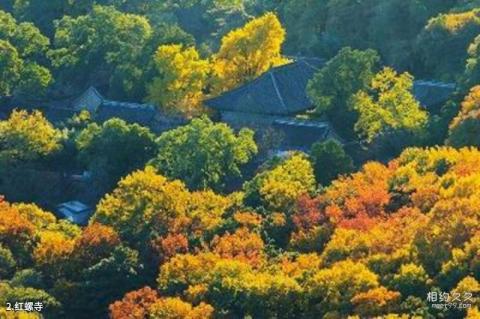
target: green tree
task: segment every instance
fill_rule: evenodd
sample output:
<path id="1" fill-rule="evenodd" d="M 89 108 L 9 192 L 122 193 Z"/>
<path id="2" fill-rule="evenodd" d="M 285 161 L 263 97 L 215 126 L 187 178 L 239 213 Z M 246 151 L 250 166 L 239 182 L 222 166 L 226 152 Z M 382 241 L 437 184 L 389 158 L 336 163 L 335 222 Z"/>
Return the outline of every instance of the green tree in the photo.
<path id="1" fill-rule="evenodd" d="M 46 58 L 46 53 L 49 45 L 49 41 L 32 23 L 18 23 L 8 12 L 0 11 L 0 85 L 0 94 L 8 96 L 15 95 L 30 97 L 37 97 L 45 93 L 46 89 L 52 82 L 52 77 L 50 71 L 45 67 L 40 64 L 45 64 Z"/>
<path id="2" fill-rule="evenodd" d="M 153 32 L 151 26 L 146 18 L 141 16 L 119 12 L 113 7 L 94 6 L 93 10 L 87 14 L 76 17 L 65 16 L 56 23 L 54 43 L 55 49 L 50 53 L 53 65 L 60 71 L 61 79 L 70 83 L 75 78 L 74 84 L 83 86 L 87 83 L 109 82 L 113 73 L 121 66 L 130 65 L 142 54 L 145 46 L 151 38 Z"/>
<path id="3" fill-rule="evenodd" d="M 364 91 L 360 91 L 353 97 L 352 102 L 353 107 L 359 114 L 359 119 L 355 125 L 355 129 L 360 136 L 371 142 L 376 136 L 388 130 L 399 130 L 416 131 L 422 128 L 426 123 L 428 119 L 428 113 L 421 108 L 419 103 L 412 94 L 413 78 L 410 74 L 406 73 L 398 75 L 393 69 L 386 67 L 374 77 L 370 86 L 370 94 Z"/>
<path id="4" fill-rule="evenodd" d="M 480 31 L 480 9 L 475 9 L 470 11 L 455 13 L 442 14 L 430 20 L 424 30 L 419 34 L 417 47 L 423 68 L 423 73 L 427 76 L 434 77 L 438 79 L 455 80 L 457 76 L 461 75 L 467 55 L 467 51 L 469 46 Z"/>
<path id="5" fill-rule="evenodd" d="M 319 71 L 315 75 L 309 82 L 307 89 L 308 94 L 316 107 L 315 112 L 320 115 L 326 114 L 333 123 L 337 129 L 347 137 L 354 137 L 353 127 L 358 118 L 358 114 L 351 106 L 349 102 L 353 95 L 359 91 L 367 88 L 377 71 L 380 58 L 376 52 L 372 50 L 361 51 L 352 49 L 348 47 L 343 49 L 333 58 Z"/>
<path id="6" fill-rule="evenodd" d="M 131 172 L 144 166 L 146 162 L 156 154 L 155 136 L 151 133 L 149 129 L 136 124 L 128 124 L 122 120 L 118 119 L 111 119 L 100 125 L 93 123 L 87 126 L 79 135 L 76 139 L 76 145 L 79 152 L 79 157 L 95 175 L 99 180 L 100 184 L 108 188 L 112 187 L 118 180 L 121 177 Z"/>
<path id="7" fill-rule="evenodd" d="M 23 64 L 16 49 L 8 42 L 0 39 L 0 95 L 8 96 L 12 94 L 19 80 L 21 75 L 21 71 Z"/>
<path id="8" fill-rule="evenodd" d="M 341 174 L 349 173 L 353 171 L 354 167 L 352 158 L 345 152 L 341 144 L 334 140 L 330 140 L 323 142 L 319 142 L 312 145 L 310 155 L 313 165 L 317 182 L 325 186 L 335 179 Z"/>
<path id="9" fill-rule="evenodd" d="M 201 118 L 192 120 L 190 124 L 164 133 L 157 140 L 159 151 L 158 156 L 150 163 L 168 177 L 182 179 L 190 189 L 201 189 L 212 188 L 217 190 L 222 189 L 229 180 L 236 177 L 241 177 L 241 165 L 248 163 L 257 152 L 257 147 L 253 138 L 254 132 L 248 129 L 242 129 L 237 135 L 224 123 L 215 124 L 205 116 Z"/>
<path id="10" fill-rule="evenodd" d="M 0 247 L 0 278 L 4 279 L 9 278 L 10 278 L 13 273 L 14 273 L 16 266 L 16 262 L 11 251 L 7 248 L 4 248 L 1 244 Z"/>
<path id="11" fill-rule="evenodd" d="M 158 105 L 168 113 L 181 114 L 188 117 L 199 113 L 201 103 L 203 99 L 203 92 L 209 72 L 209 66 L 208 61 L 202 60 L 194 47 L 185 48 L 181 45 L 165 45 L 159 47 L 154 57 L 154 62 L 159 74 L 148 87 L 148 93 L 147 100 Z"/>
<path id="12" fill-rule="evenodd" d="M 288 30 L 285 45 L 285 49 L 289 52 L 295 53 L 299 52 L 304 55 L 321 56 L 325 56 L 325 41 L 324 36 L 325 26 L 328 14 L 327 5 L 329 0 L 288 0 L 281 4 L 281 13 L 282 21 L 284 21 L 286 30 Z"/>
<path id="13" fill-rule="evenodd" d="M 480 36 L 477 36 L 473 42 L 469 47 L 468 52 L 468 56 L 467 60 L 466 67 L 462 80 L 464 86 L 469 87 L 480 83 Z"/>
<path id="14" fill-rule="evenodd" d="M 181 29 L 178 25 L 163 22 L 153 26 L 153 33 L 139 55 L 130 61 L 125 61 L 118 65 L 113 72 L 109 82 L 110 86 L 109 91 L 113 95 L 120 98 L 135 100 L 143 100 L 148 93 L 148 83 L 152 82 L 154 78 L 159 76 L 159 69 L 155 64 L 155 59 L 152 59 L 159 47 L 163 45 L 180 44 L 189 47 L 195 45 L 195 40 L 192 36 Z"/>

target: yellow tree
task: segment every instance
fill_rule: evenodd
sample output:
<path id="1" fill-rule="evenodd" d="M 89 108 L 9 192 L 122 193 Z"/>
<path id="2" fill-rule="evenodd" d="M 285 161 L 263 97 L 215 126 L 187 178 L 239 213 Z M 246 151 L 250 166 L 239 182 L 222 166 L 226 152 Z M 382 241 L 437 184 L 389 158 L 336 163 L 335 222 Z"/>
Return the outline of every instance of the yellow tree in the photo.
<path id="1" fill-rule="evenodd" d="M 412 92 L 413 84 L 413 77 L 407 73 L 400 74 L 388 67 L 386 67 L 374 77 L 370 86 L 370 94 L 364 91 L 360 91 L 352 98 L 353 108 L 359 112 L 359 118 L 355 126 L 356 131 L 369 142 L 373 140 L 377 135 L 389 130 L 403 130 L 414 131 L 418 130 L 424 126 L 428 119 L 428 113 L 421 108 L 419 102 L 415 98 Z"/>
<path id="2" fill-rule="evenodd" d="M 288 60 L 281 56 L 281 47 L 285 37 L 285 31 L 275 14 L 269 12 L 263 16 L 255 19 L 249 22 L 243 27 L 232 31 L 223 38 L 219 52 L 214 56 L 213 63 L 213 69 L 214 77 L 213 90 L 214 94 L 218 94 L 224 91 L 231 89 L 240 85 L 246 81 L 254 79 L 274 66 L 285 64 Z"/>
<path id="3" fill-rule="evenodd" d="M 480 146 L 480 142 L 478 139 L 478 135 L 480 131 L 480 85 L 478 85 L 473 87 L 465 98 L 461 105 L 461 108 L 458 115 L 455 117 L 450 125 L 449 137 L 447 143 L 455 147 L 472 146 Z"/>
<path id="4" fill-rule="evenodd" d="M 181 45 L 163 45 L 158 48 L 154 57 L 154 62 L 159 74 L 148 87 L 148 93 L 147 100 L 157 104 L 169 113 L 183 114 L 188 117 L 199 113 L 201 102 L 203 98 L 203 91 L 209 72 L 209 64 L 207 60 L 202 60 L 194 47 L 185 48 Z"/>
<path id="5" fill-rule="evenodd" d="M 0 121 L 0 145 L 2 145 L 0 152 L 0 160 L 4 163 L 9 163 L 13 161 L 23 161 L 34 160 L 42 156 L 48 155 L 62 148 L 60 142 L 62 137 L 61 132 L 54 128 L 52 124 L 37 110 L 29 114 L 28 112 L 23 110 L 19 111 L 15 110 L 10 116 L 8 120 Z"/>

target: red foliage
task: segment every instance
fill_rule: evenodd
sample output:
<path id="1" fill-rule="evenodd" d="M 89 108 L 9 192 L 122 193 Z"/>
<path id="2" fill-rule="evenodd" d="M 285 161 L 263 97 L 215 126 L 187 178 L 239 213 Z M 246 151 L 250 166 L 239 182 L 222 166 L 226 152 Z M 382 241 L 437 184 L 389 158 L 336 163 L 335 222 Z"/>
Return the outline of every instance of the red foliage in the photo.
<path id="1" fill-rule="evenodd" d="M 251 232 L 246 228 L 240 228 L 233 234 L 227 233 L 220 237 L 216 236 L 211 243 L 215 253 L 224 258 L 231 258 L 240 260 L 248 263 L 254 266 L 259 266 L 264 260 L 263 250 L 264 248 L 264 243 L 262 239 L 258 234 Z"/>
<path id="2" fill-rule="evenodd" d="M 10 206 L 2 197 L 0 200 L 0 242 L 11 248 L 21 243 L 29 240 L 33 235 L 35 231 L 35 227 L 29 220 L 22 216 L 18 210 L 14 207 Z"/>
<path id="3" fill-rule="evenodd" d="M 110 314 L 110 319 L 143 319 L 147 317 L 148 313 L 148 308 L 158 300 L 158 296 L 157 292 L 149 287 L 144 287 L 144 288 L 134 291 L 127 293 L 121 301 L 117 301 L 109 306 Z"/>
<path id="4" fill-rule="evenodd" d="M 154 249 L 157 253 L 159 257 L 161 262 L 167 261 L 171 258 L 180 253 L 187 253 L 189 249 L 189 245 L 188 240 L 186 236 L 182 234 L 168 234 L 167 236 L 158 238 L 158 239 L 153 241 L 152 245 Z"/>
<path id="5" fill-rule="evenodd" d="M 118 234 L 113 228 L 97 223 L 93 223 L 84 229 L 80 237 L 75 241 L 75 252 L 81 262 L 91 264 L 108 256 L 116 246 L 120 244 L 120 240 Z"/>
<path id="6" fill-rule="evenodd" d="M 326 221 L 326 217 L 321 206 L 321 202 L 319 198 L 311 198 L 307 195 L 303 195 L 298 199 L 295 212 L 292 218 L 294 224 L 298 230 L 305 231 L 309 230 L 320 224 L 324 223 Z"/>

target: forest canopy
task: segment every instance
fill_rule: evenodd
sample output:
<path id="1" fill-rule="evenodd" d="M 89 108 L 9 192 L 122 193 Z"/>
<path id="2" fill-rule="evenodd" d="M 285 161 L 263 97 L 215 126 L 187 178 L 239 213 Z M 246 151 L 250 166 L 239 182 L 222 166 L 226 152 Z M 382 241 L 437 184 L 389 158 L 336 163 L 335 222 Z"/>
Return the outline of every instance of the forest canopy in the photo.
<path id="1" fill-rule="evenodd" d="M 300 318 L 480 318 L 480 0 L 93 0 L 0 0 L 0 318 L 54 319 L 67 318 L 155 319 Z"/>

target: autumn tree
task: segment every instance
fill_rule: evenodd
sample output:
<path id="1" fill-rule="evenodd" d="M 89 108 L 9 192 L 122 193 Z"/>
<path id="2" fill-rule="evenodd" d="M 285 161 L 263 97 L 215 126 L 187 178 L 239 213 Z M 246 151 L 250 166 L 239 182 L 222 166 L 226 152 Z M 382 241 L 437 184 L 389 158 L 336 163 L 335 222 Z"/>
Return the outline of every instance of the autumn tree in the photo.
<path id="1" fill-rule="evenodd" d="M 310 193 L 314 191 L 316 184 L 312 166 L 306 157 L 301 154 L 290 154 L 290 156 L 271 169 L 261 172 L 250 181 L 244 184 L 244 188 L 246 193 L 246 204 L 257 206 L 261 204 L 271 209 L 278 210 L 288 209 L 292 208 L 298 198 L 302 195 Z"/>
<path id="2" fill-rule="evenodd" d="M 321 269 L 309 279 L 306 284 L 307 296 L 312 312 L 312 316 L 321 316 L 329 314 L 346 315 L 352 311 L 353 305 L 351 300 L 355 295 L 366 292 L 373 288 L 377 288 L 379 284 L 377 275 L 371 272 L 367 267 L 362 264 L 349 261 L 339 262 L 328 268 Z"/>
<path id="3" fill-rule="evenodd" d="M 225 124 L 221 123 L 216 124 L 206 117 L 192 120 L 189 124 L 164 133 L 157 140 L 159 151 L 158 156 L 150 162 L 160 172 L 171 178 L 182 179 L 190 189 L 202 189 L 211 188 L 221 191 L 228 181 L 241 176 L 241 166 L 249 162 L 257 152 L 257 147 L 253 138 L 253 131 L 246 129 L 240 130 L 237 136 L 232 129 Z"/>
<path id="4" fill-rule="evenodd" d="M 261 237 L 257 234 L 250 232 L 245 228 L 240 228 L 235 233 L 231 234 L 228 233 L 220 237 L 215 237 L 211 244 L 213 252 L 224 258 L 234 258 L 258 267 L 264 262 L 264 254 L 263 256 L 264 243 Z"/>
<path id="5" fill-rule="evenodd" d="M 81 232 L 83 233 L 74 240 L 74 253 L 72 257 L 81 265 L 92 265 L 97 263 L 103 259 L 109 257 L 111 253 L 115 248 L 116 246 L 120 245 L 120 240 L 118 234 L 110 227 L 96 223 L 92 223 Z"/>
<path id="6" fill-rule="evenodd" d="M 149 307 L 158 300 L 158 293 L 154 290 L 149 287 L 144 287 L 144 288 L 134 291 L 128 293 L 120 300 L 113 303 L 109 306 L 110 314 L 111 319 L 124 319 L 128 318 L 139 319 L 143 319 L 147 316 Z"/>
<path id="7" fill-rule="evenodd" d="M 469 11 L 449 13 L 443 13 L 430 20 L 424 30 L 419 34 L 417 47 L 424 66 L 425 73 L 436 78 L 449 80 L 453 80 L 460 74 L 464 67 L 467 56 L 467 51 L 470 44 L 478 34 L 480 27 L 480 10 L 474 9 Z M 450 54 L 443 54 L 448 51 Z"/>
<path id="8" fill-rule="evenodd" d="M 390 130 L 398 130 L 417 131 L 425 125 L 428 118 L 428 113 L 421 108 L 419 103 L 412 94 L 413 81 L 413 77 L 407 73 L 397 74 L 393 69 L 386 67 L 374 77 L 369 88 L 370 92 L 360 91 L 353 97 L 352 102 L 353 107 L 359 114 L 359 119 L 355 125 L 355 129 L 360 136 L 371 142 L 376 136 Z"/>
<path id="9" fill-rule="evenodd" d="M 179 181 L 168 181 L 165 177 L 155 174 L 153 168 L 149 167 L 143 171 L 138 171 L 129 175 L 120 181 L 117 188 L 110 194 L 106 195 L 99 204 L 95 214 L 92 218 L 92 222 L 97 222 L 111 227 L 118 232 L 121 238 L 139 246 L 141 238 L 144 241 L 152 236 L 152 232 L 165 233 L 170 229 L 175 227 L 176 218 L 185 216 L 187 207 L 188 197 L 188 193 L 183 184 Z"/>
<path id="10" fill-rule="evenodd" d="M 183 48 L 183 45 L 165 45 L 159 47 L 154 56 L 154 62 L 159 74 L 148 87 L 148 93 L 147 100 L 159 106 L 168 113 L 179 114 L 189 117 L 199 113 L 204 94 L 203 91 L 205 89 L 207 77 L 209 73 L 209 64 L 207 60 L 202 60 L 194 47 Z"/>
<path id="11" fill-rule="evenodd" d="M 197 306 L 192 306 L 190 303 L 183 301 L 179 298 L 172 298 L 169 297 L 165 298 L 160 298 L 154 303 L 150 306 L 149 311 L 149 318 L 168 319 L 182 318 L 201 319 L 208 319 L 213 318 L 214 309 L 211 305 L 202 303 Z"/>
<path id="12" fill-rule="evenodd" d="M 144 245 L 145 241 L 155 240 L 163 238 L 170 234 L 180 234 L 188 230 L 191 237 L 201 236 L 203 232 L 213 229 L 222 221 L 220 217 L 230 205 L 229 199 L 209 192 L 202 192 L 190 193 L 181 181 L 169 181 L 166 177 L 156 174 L 152 167 L 148 167 L 144 170 L 135 172 L 121 180 L 118 186 L 112 193 L 105 196 L 98 205 L 96 213 L 92 218 L 92 222 L 97 222 L 111 227 L 119 234 L 121 239 L 129 243 L 134 247 L 144 250 L 151 249 L 146 245 Z"/>
<path id="13" fill-rule="evenodd" d="M 60 132 L 38 111 L 30 113 L 26 111 L 14 110 L 8 119 L 0 122 L 0 160 L 3 165 L 26 161 L 32 161 L 51 154 L 60 149 L 60 143 L 62 136 Z"/>
<path id="14" fill-rule="evenodd" d="M 450 125 L 449 137 L 447 142 L 452 145 L 457 147 L 468 146 L 480 146 L 480 141 L 478 141 L 478 135 L 480 132 L 480 86 L 476 86 L 471 89 L 469 94 L 465 98 L 461 105 L 461 109 Z"/>
<path id="15" fill-rule="evenodd" d="M 272 67 L 286 63 L 288 61 L 281 54 L 281 47 L 285 37 L 285 32 L 278 19 L 273 13 L 268 13 L 260 17 L 252 20 L 243 27 L 232 31 L 223 37 L 221 46 L 218 52 L 213 56 L 213 73 L 214 77 L 213 90 L 214 94 L 218 94 L 238 86 L 257 77 L 268 70 Z"/>
<path id="16" fill-rule="evenodd" d="M 353 95 L 360 90 L 365 90 L 370 84 L 378 68 L 380 58 L 374 50 L 368 50 L 364 51 L 356 50 L 348 47 L 344 48 L 319 71 L 314 76 L 308 83 L 307 92 L 315 106 L 315 113 L 319 115 L 326 115 L 342 133 L 349 137 L 354 136 L 353 127 L 358 118 L 358 115 L 349 102 Z"/>

